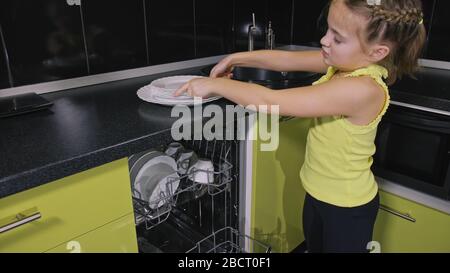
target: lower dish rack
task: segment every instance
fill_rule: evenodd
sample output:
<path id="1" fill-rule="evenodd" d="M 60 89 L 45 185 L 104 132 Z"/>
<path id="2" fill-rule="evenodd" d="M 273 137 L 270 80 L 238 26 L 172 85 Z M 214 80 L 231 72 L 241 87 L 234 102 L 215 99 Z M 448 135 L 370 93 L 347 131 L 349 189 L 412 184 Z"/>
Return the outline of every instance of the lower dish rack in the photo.
<path id="1" fill-rule="evenodd" d="M 210 235 L 198 242 L 196 244 L 194 247 L 187 251 L 187 253 L 248 253 L 246 252 L 271 253 L 271 247 L 248 236 L 240 234 L 237 230 L 231 227 L 225 227 L 221 229 L 214 232 Z"/>

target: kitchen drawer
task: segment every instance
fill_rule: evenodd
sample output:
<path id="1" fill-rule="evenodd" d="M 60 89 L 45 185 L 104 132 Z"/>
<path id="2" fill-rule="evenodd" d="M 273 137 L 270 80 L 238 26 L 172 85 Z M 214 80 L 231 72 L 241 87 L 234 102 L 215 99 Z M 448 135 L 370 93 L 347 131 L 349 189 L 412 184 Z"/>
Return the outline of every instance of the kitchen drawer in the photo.
<path id="1" fill-rule="evenodd" d="M 386 192 L 380 191 L 380 205 L 384 208 L 379 210 L 374 232 L 374 240 L 380 242 L 381 252 L 450 252 L 450 215 L 408 200 Z"/>
<path id="2" fill-rule="evenodd" d="M 132 206 L 130 184 L 127 159 L 121 159 L 35 188 L 10 196 L 0 199 L 0 227 L 4 226 L 14 222 L 14 218 L 26 221 L 26 216 L 31 216 L 32 221 L 0 233 L 0 252 L 43 252 L 71 239 L 86 233 L 132 212 Z"/>
<path id="3" fill-rule="evenodd" d="M 134 218 L 134 214 L 132 213 L 117 220 L 96 229 L 62 244 L 48 251 L 50 253 L 137 253 L 138 251 L 136 232 Z"/>

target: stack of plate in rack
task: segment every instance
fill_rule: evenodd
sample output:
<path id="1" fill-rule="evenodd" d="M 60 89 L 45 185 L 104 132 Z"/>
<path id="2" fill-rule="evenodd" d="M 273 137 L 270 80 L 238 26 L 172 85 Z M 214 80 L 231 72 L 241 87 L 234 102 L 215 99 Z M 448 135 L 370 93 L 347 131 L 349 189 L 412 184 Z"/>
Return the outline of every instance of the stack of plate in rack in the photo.
<path id="1" fill-rule="evenodd" d="M 142 100 L 153 103 L 165 105 L 192 105 L 197 104 L 204 103 L 216 100 L 222 98 L 219 96 L 211 97 L 200 100 L 194 100 L 194 97 L 186 95 L 181 95 L 177 97 L 174 96 L 174 92 L 183 85 L 189 81 L 196 78 L 204 78 L 201 76 L 184 75 L 182 76 L 178 76 L 166 77 L 155 80 L 150 83 L 150 84 L 143 87 L 138 90 L 137 95 Z"/>
<path id="2" fill-rule="evenodd" d="M 149 207 L 152 209 L 156 209 L 164 205 L 173 195 L 176 191 L 179 185 L 179 176 L 177 173 L 177 163 L 173 158 L 157 150 L 151 150 L 131 156 L 129 160 L 131 181 L 133 192 L 133 196 L 149 203 Z"/>

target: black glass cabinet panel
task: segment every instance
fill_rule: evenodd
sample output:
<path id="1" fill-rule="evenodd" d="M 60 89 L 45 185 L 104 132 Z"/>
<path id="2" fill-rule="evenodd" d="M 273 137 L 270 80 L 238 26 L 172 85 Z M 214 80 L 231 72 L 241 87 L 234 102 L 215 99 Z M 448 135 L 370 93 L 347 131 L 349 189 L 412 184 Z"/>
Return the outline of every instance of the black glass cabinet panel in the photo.
<path id="1" fill-rule="evenodd" d="M 80 7 L 76 5 L 69 5 L 67 1 L 55 0 L 35 0 L 31 1 L 17 0 L 3 0 L 0 12 L 0 23 L 3 28 L 6 47 L 8 51 L 14 86 L 71 78 L 87 75 L 87 67 L 82 30 Z"/>
<path id="2" fill-rule="evenodd" d="M 252 13 L 254 13 L 256 22 L 257 32 L 255 36 L 254 45 L 254 49 L 263 49 L 265 46 L 265 41 L 264 36 L 267 25 L 268 11 L 268 0 L 251 0 L 243 1 L 235 0 L 235 47 L 236 51 L 248 51 L 248 32 L 249 26 L 253 24 L 252 21 Z"/>
<path id="3" fill-rule="evenodd" d="M 6 62 L 5 49 L 2 42 L 1 36 L 0 37 L 0 89 L 2 89 L 10 87 L 7 68 Z M 2 31 L 1 24 L 0 26 L 0 32 Z"/>
<path id="4" fill-rule="evenodd" d="M 126 1 L 120 0 L 90 0 L 82 2 L 85 31 L 89 61 L 90 73 L 94 74 L 136 68 L 148 65 L 147 58 L 144 8 L 144 0 L 130 0 Z"/>
<path id="5" fill-rule="evenodd" d="M 268 20 L 272 22 L 272 28 L 275 34 L 275 45 L 277 46 L 288 45 L 292 44 L 292 36 L 291 38 L 292 30 L 292 9 L 294 0 L 269 0 L 268 7 Z"/>
<path id="6" fill-rule="evenodd" d="M 329 0 L 317 0 L 313 1 L 294 1 L 293 28 L 293 43 L 299 45 L 318 47 L 320 47 L 320 40 L 325 35 L 327 28 L 327 20 Z"/>
<path id="7" fill-rule="evenodd" d="M 195 0 L 195 16 L 196 38 L 196 57 L 202 57 L 226 54 L 233 51 L 233 1 L 221 1 L 199 0 Z"/>
<path id="8" fill-rule="evenodd" d="M 151 65 L 187 60 L 195 58 L 194 13 L 194 5 L 193 0 L 178 1 L 172 0 L 145 0 L 148 35 L 149 55 Z"/>
<path id="9" fill-rule="evenodd" d="M 424 15 L 424 24 L 427 34 L 427 39 L 424 48 L 423 53 L 421 57 L 426 59 L 426 51 L 428 46 L 429 40 L 429 35 L 431 28 L 431 22 L 434 6 L 435 8 L 435 0 L 421 0 L 422 4 L 422 7 Z"/>
<path id="10" fill-rule="evenodd" d="M 450 39 L 450 19 L 449 15 L 450 5 L 450 1 L 446 0 L 436 0 L 433 12 L 432 17 L 431 27 L 428 39 L 428 46 L 427 51 L 426 58 L 429 59 L 444 61 L 450 61 L 450 51 L 449 47 Z"/>

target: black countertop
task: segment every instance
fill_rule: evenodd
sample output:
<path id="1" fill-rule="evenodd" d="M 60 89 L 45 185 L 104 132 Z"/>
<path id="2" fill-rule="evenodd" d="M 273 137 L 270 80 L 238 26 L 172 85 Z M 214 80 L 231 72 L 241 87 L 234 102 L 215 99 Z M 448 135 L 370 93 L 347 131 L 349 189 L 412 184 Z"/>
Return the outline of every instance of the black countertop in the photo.
<path id="1" fill-rule="evenodd" d="M 2 154 L 0 161 L 0 198 L 62 178 L 160 145 L 169 143 L 172 139 L 170 130 L 172 125 L 178 118 L 171 118 L 172 107 L 153 104 L 140 100 L 136 95 L 137 90 L 157 78 L 175 75 L 196 75 L 201 73 L 199 68 L 188 69 L 73 89 L 41 95 L 54 104 L 50 109 L 8 118 L 0 119 L 0 150 Z M 225 99 L 221 99 L 207 104 L 216 104 L 222 107 L 233 103 Z"/>
<path id="2" fill-rule="evenodd" d="M 203 67 L 198 67 L 165 73 L 61 91 L 41 95 L 55 104 L 50 109 L 14 117 L 0 119 L 0 150 L 3 154 L 0 158 L 0 198 L 20 192 L 94 167 L 99 166 L 172 141 L 171 130 L 172 124 L 179 118 L 170 118 L 172 107 L 157 105 L 142 101 L 136 95 L 137 90 L 157 78 L 175 75 L 200 75 Z M 426 68 L 419 76 L 418 80 L 406 79 L 390 88 L 393 100 L 430 107 L 434 103 L 437 109 L 450 111 L 449 89 L 450 85 L 450 71 Z M 208 103 L 224 107 L 233 103 L 224 99 Z"/>

